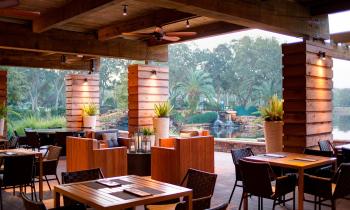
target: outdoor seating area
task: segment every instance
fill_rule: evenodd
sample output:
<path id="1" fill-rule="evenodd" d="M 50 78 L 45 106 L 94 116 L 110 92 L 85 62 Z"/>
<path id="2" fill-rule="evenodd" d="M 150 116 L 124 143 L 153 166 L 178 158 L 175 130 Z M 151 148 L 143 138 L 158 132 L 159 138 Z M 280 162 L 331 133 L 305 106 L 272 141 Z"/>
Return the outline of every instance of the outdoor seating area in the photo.
<path id="1" fill-rule="evenodd" d="M 256 0 L 212 1 L 184 0 L 0 0 L 0 210 L 90 210 L 236 210 L 291 209 L 295 210 L 348 209 L 350 204 L 350 106 L 348 80 L 350 73 L 338 74 L 340 66 L 348 71 L 349 65 L 339 61 L 350 61 L 350 32 L 335 17 L 350 17 L 350 4 L 345 1 L 317 0 L 262 1 Z"/>

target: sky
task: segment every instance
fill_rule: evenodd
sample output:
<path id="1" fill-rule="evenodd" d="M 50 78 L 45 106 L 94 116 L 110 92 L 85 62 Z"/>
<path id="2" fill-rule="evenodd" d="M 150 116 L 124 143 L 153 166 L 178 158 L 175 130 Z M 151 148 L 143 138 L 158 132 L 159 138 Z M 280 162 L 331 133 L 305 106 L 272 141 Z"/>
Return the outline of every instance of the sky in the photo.
<path id="1" fill-rule="evenodd" d="M 291 43 L 301 41 L 301 39 L 294 37 L 279 34 L 256 29 L 251 29 L 253 30 L 249 30 L 212 37 L 201 39 L 194 41 L 191 43 L 202 49 L 208 48 L 207 49 L 211 50 L 220 44 L 229 42 L 233 39 L 238 39 L 244 36 L 261 37 L 274 37 L 281 43 Z M 339 60 L 337 59 L 333 59 L 333 67 L 334 73 L 333 82 L 334 88 L 350 88 L 350 81 L 349 83 L 350 75 L 350 61 Z M 346 31 L 350 31 L 350 11 L 345 12 L 337 13 L 329 15 L 329 21 L 330 33 L 337 33 Z"/>

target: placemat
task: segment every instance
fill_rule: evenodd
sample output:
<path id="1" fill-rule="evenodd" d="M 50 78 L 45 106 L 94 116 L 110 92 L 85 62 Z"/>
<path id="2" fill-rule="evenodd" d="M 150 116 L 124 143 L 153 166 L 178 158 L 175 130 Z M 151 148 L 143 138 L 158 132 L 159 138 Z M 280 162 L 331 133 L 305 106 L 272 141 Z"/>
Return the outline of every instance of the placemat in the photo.
<path id="1" fill-rule="evenodd" d="M 126 181 L 118 179 L 110 179 L 110 180 L 118 183 L 122 185 L 124 185 L 133 184 L 133 183 Z"/>
<path id="2" fill-rule="evenodd" d="M 88 183 L 83 183 L 83 185 L 84 185 L 91 188 L 95 189 L 99 190 L 97 189 L 108 188 L 108 186 L 100 184 L 101 183 L 93 182 L 86 182 Z"/>
<path id="3" fill-rule="evenodd" d="M 127 200 L 131 199 L 140 198 L 140 197 L 129 193 L 123 192 L 125 191 L 119 191 L 121 192 L 111 193 L 111 195 L 112 195 L 122 199 Z M 151 188 L 145 187 L 141 187 L 139 188 L 135 188 L 145 192 L 150 193 L 154 195 L 160 194 L 165 192 Z"/>

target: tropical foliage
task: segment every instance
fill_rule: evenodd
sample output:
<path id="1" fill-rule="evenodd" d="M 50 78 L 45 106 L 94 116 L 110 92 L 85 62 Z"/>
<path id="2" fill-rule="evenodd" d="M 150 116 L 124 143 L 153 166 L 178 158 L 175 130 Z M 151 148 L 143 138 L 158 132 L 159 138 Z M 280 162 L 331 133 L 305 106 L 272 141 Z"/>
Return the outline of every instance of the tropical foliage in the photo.
<path id="1" fill-rule="evenodd" d="M 154 112 L 156 116 L 156 117 L 161 118 L 169 117 L 171 112 L 173 108 L 173 107 L 168 100 L 167 102 L 165 102 L 157 104 L 154 105 Z"/>
<path id="2" fill-rule="evenodd" d="M 141 130 L 140 130 L 143 135 L 145 136 L 149 136 L 154 135 L 154 131 L 150 128 L 146 127 L 145 128 L 141 128 Z"/>
<path id="3" fill-rule="evenodd" d="M 283 100 L 278 98 L 277 94 L 274 94 L 268 102 L 266 106 L 261 107 L 260 110 L 259 110 L 262 117 L 266 121 L 282 121 L 284 112 L 283 109 Z"/>
<path id="4" fill-rule="evenodd" d="M 98 108 L 97 104 L 92 103 L 88 103 L 90 104 L 83 105 L 82 111 L 83 109 L 83 115 L 88 116 L 96 116 L 98 113 Z"/>

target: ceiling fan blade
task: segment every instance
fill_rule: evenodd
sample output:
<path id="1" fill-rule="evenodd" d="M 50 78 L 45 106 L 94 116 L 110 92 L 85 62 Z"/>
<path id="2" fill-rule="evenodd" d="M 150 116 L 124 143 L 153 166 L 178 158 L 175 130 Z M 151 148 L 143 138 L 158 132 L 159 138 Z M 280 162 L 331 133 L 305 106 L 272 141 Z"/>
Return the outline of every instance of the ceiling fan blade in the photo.
<path id="1" fill-rule="evenodd" d="M 123 36 L 127 36 L 142 37 L 147 37 L 152 36 L 152 33 L 122 33 Z"/>
<path id="2" fill-rule="evenodd" d="M 167 32 L 166 35 L 169 36 L 176 36 L 181 37 L 190 36 L 194 36 L 198 34 L 195 32 Z"/>
<path id="3" fill-rule="evenodd" d="M 0 0 L 0 8 L 5 8 L 17 6 L 19 4 L 19 0 Z"/>
<path id="4" fill-rule="evenodd" d="M 180 40 L 181 38 L 180 37 L 168 36 L 163 36 L 162 39 L 165 40 L 175 42 Z"/>

